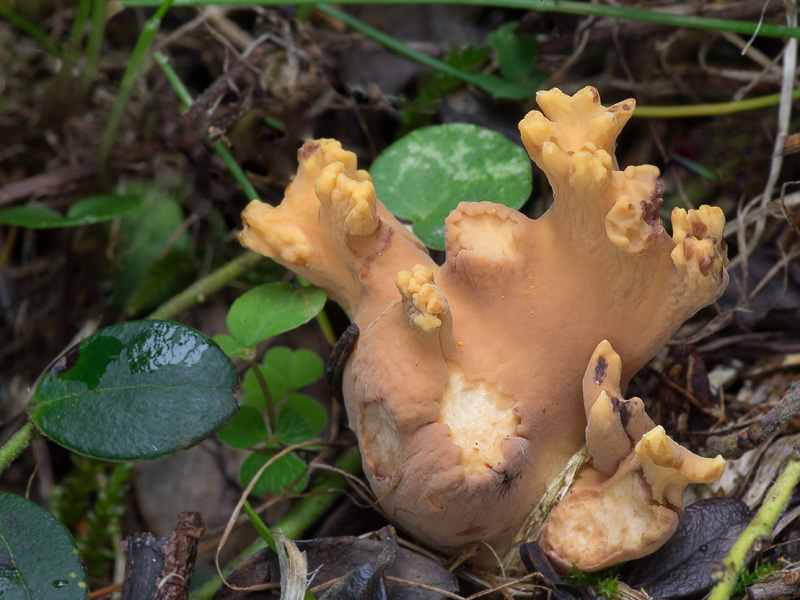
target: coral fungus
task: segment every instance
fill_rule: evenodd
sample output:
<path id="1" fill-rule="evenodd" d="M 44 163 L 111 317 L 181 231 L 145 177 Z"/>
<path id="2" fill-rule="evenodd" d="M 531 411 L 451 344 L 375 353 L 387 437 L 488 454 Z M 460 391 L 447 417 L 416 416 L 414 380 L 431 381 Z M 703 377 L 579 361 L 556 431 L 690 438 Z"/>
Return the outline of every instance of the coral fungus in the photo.
<path id="1" fill-rule="evenodd" d="M 592 569 L 651 552 L 671 536 L 682 508 L 682 490 L 688 482 L 718 479 L 725 466 L 721 459 L 700 459 L 675 443 L 645 415 L 641 400 L 622 397 L 629 379 L 660 349 L 686 319 L 721 295 L 727 281 L 722 211 L 711 207 L 672 211 L 672 237 L 663 230 L 658 210 L 662 202 L 658 168 L 644 165 L 619 170 L 613 153 L 617 135 L 635 110 L 633 99 L 604 108 L 595 89 L 588 86 L 571 97 L 555 89 L 536 95 L 543 113 L 531 111 L 519 125 L 528 154 L 547 176 L 554 193 L 554 204 L 537 221 L 507 207 L 487 202 L 460 204 L 445 221 L 446 261 L 437 267 L 421 243 L 378 202 L 368 173 L 357 169 L 355 156 L 332 140 L 308 141 L 299 152 L 300 168 L 280 207 L 252 202 L 243 213 L 242 244 L 270 257 L 326 290 L 362 331 L 344 374 L 343 391 L 350 424 L 358 435 L 366 474 L 387 515 L 420 540 L 449 553 L 478 540 L 506 552 L 542 495 L 570 459 L 586 442 L 593 460 L 580 471 L 570 493 L 557 505 L 539 539 L 556 563 Z"/>

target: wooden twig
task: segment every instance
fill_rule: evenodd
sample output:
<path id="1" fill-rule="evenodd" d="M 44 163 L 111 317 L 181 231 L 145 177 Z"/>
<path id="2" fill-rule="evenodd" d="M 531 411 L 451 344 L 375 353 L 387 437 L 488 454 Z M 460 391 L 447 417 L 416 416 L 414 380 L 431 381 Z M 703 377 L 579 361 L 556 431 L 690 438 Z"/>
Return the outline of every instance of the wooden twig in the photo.
<path id="1" fill-rule="evenodd" d="M 66 184 L 95 175 L 98 166 L 93 163 L 84 163 L 53 170 L 6 185 L 0 189 L 0 207 L 28 197 L 45 189 L 57 189 Z"/>
<path id="2" fill-rule="evenodd" d="M 723 435 L 711 436 L 700 454 L 704 456 L 712 456 L 721 455 L 727 459 L 738 458 L 745 452 L 758 446 L 800 411 L 800 381 L 795 381 L 777 404 L 763 417 L 745 429 Z"/>
<path id="3" fill-rule="evenodd" d="M 800 594 L 800 571 L 796 570 L 792 570 L 784 573 L 780 579 L 752 585 L 747 588 L 747 600 L 775 600 L 785 598 L 797 598 Z"/>

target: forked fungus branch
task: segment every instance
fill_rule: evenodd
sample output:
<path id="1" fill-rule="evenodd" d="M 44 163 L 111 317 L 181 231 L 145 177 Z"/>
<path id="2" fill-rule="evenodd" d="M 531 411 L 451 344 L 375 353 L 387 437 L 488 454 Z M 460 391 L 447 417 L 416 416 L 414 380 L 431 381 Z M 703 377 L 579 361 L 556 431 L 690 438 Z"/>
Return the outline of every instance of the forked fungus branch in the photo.
<path id="1" fill-rule="evenodd" d="M 448 553 L 475 541 L 486 542 L 499 554 L 507 551 L 531 510 L 574 453 L 587 443 L 593 461 L 583 467 L 566 497 L 553 510 L 539 541 L 557 565 L 596 569 L 655 551 L 674 532 L 682 507 L 682 493 L 687 483 L 715 481 L 724 471 L 723 459 L 702 459 L 675 443 L 645 415 L 641 399 L 623 397 L 628 380 L 663 346 L 685 320 L 720 296 L 727 283 L 723 213 L 715 207 L 672 211 L 672 238 L 663 229 L 658 210 L 662 202 L 658 168 L 646 165 L 619 170 L 614 154 L 615 139 L 635 108 L 631 99 L 604 109 L 595 88 L 587 87 L 570 97 L 557 89 L 536 94 L 542 112 L 531 111 L 519 125 L 530 158 L 545 172 L 555 195 L 552 207 L 538 221 L 494 203 L 461 203 L 446 221 L 446 262 L 436 266 L 422 245 L 377 199 L 368 173 L 357 169 L 355 156 L 333 140 L 309 141 L 299 150 L 300 167 L 280 207 L 253 201 L 243 213 L 242 244 L 270 257 L 327 291 L 359 327 L 362 334 L 346 367 L 343 388 L 349 422 L 358 435 L 366 474 L 385 511 L 416 539 Z"/>

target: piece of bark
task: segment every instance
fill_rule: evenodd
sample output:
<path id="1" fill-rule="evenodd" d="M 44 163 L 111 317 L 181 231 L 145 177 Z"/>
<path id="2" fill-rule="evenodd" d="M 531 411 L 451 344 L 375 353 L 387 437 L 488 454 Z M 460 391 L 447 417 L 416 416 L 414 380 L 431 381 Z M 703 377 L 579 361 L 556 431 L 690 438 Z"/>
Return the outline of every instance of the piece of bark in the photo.
<path id="1" fill-rule="evenodd" d="M 788 572 L 780 579 L 759 584 L 748 586 L 747 591 L 747 600 L 786 600 L 798 598 L 800 594 L 800 572 L 796 570 Z"/>
<path id="2" fill-rule="evenodd" d="M 195 566 L 198 540 L 206 530 L 199 513 L 187 512 L 178 514 L 178 524 L 170 535 L 158 539 L 149 532 L 132 534 L 122 542 L 121 548 L 128 556 L 123 584 L 122 600 L 136 600 L 142 598 L 151 598 L 155 600 L 186 600 Z"/>
<path id="3" fill-rule="evenodd" d="M 155 598 L 158 590 L 159 576 L 163 569 L 165 561 L 163 548 L 169 541 L 169 537 L 156 538 L 149 532 L 131 534 L 121 544 L 121 549 L 128 554 L 122 590 L 122 600 L 130 600 L 141 598 Z"/>

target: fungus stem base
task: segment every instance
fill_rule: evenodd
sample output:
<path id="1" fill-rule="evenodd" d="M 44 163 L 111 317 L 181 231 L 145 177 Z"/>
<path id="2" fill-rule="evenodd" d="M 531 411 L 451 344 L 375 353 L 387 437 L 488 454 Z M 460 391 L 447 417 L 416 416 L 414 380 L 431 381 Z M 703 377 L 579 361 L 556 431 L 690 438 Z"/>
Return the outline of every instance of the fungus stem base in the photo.
<path id="1" fill-rule="evenodd" d="M 559 475 L 549 486 L 515 538 L 510 549 L 503 560 L 503 567 L 507 573 L 514 572 L 515 568 L 522 563 L 519 551 L 519 546 L 524 543 L 538 539 L 542 532 L 551 511 L 557 502 L 564 498 L 572 484 L 575 476 L 581 467 L 589 461 L 591 457 L 587 446 L 584 445 L 579 451 L 575 453 Z"/>

